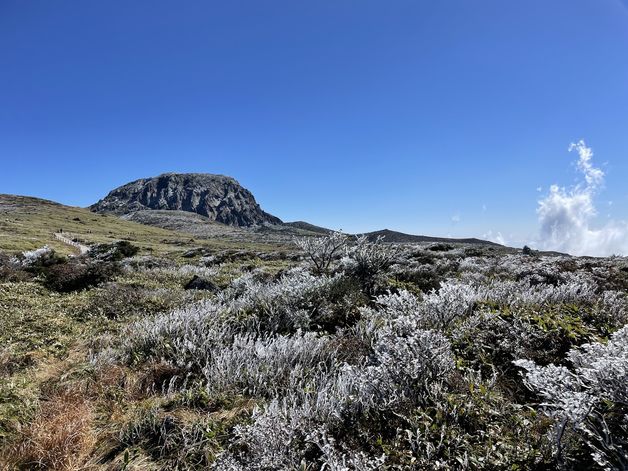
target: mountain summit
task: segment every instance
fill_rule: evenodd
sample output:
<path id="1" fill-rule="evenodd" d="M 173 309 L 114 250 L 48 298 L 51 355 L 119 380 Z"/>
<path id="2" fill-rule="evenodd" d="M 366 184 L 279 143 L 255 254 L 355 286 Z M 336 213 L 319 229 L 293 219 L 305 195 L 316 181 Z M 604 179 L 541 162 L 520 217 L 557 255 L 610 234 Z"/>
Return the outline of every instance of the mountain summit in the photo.
<path id="1" fill-rule="evenodd" d="M 221 223 L 233 226 L 253 226 L 265 224 L 282 224 L 280 219 L 263 211 L 250 191 L 241 186 L 235 179 L 222 175 L 191 173 L 187 174 L 167 173 L 154 177 L 141 179 L 131 182 L 113 190 L 107 196 L 90 207 L 93 212 L 123 215 L 145 210 L 174 210 L 191 212 L 199 214 Z"/>

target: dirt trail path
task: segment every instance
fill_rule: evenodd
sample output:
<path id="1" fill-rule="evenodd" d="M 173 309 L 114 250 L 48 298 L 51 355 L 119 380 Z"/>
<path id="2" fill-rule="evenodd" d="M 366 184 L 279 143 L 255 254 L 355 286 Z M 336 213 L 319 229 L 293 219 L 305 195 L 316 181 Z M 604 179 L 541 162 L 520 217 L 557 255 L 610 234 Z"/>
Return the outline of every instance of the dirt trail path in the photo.
<path id="1" fill-rule="evenodd" d="M 55 238 L 60 241 L 64 243 L 74 247 L 78 249 L 80 253 L 80 255 L 83 255 L 87 253 L 90 249 L 89 247 L 83 244 L 76 242 L 71 239 L 67 237 L 62 233 L 54 233 Z"/>

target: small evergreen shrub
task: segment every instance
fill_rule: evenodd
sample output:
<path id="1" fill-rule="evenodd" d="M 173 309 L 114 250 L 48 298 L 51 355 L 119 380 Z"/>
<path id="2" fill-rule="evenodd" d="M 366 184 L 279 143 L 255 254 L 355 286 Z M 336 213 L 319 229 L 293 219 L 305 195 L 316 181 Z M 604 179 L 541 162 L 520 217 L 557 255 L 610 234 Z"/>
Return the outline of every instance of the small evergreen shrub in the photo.
<path id="1" fill-rule="evenodd" d="M 67 292 L 78 291 L 96 286 L 110 280 L 119 273 L 119 268 L 116 264 L 108 262 L 99 262 L 83 261 L 78 259 L 55 265 L 49 267 L 43 271 L 43 283 L 45 287 L 53 291 L 62 292 Z"/>

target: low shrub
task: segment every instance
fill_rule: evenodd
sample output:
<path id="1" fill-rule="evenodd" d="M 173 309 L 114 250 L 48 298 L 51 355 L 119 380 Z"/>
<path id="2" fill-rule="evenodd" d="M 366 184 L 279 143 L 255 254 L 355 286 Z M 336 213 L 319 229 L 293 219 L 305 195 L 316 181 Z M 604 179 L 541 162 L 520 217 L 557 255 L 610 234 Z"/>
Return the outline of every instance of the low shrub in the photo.
<path id="1" fill-rule="evenodd" d="M 394 260 L 397 251 L 393 245 L 383 243 L 383 237 L 378 237 L 376 241 L 370 242 L 366 236 L 362 236 L 357 239 L 354 245 L 350 246 L 347 250 L 347 255 L 343 258 L 342 263 L 344 271 L 350 276 L 356 279 L 360 284 L 364 293 L 370 297 L 385 286 L 388 271 Z"/>
<path id="2" fill-rule="evenodd" d="M 15 282 L 26 281 L 32 278 L 34 275 L 24 270 L 19 262 L 14 258 L 0 252 L 0 282 Z"/>
<path id="3" fill-rule="evenodd" d="M 68 292 L 77 291 L 89 288 L 110 280 L 119 273 L 119 266 L 110 262 L 95 262 L 76 259 L 65 263 L 56 264 L 47 268 L 43 272 L 43 283 L 45 287 L 53 291 L 62 292 Z"/>
<path id="4" fill-rule="evenodd" d="M 329 273 L 333 263 L 341 257 L 348 241 L 347 236 L 339 232 L 331 232 L 327 235 L 318 237 L 308 237 L 295 239 L 295 245 L 304 252 L 306 260 L 310 264 L 312 271 L 316 274 L 322 274 Z"/>
<path id="5" fill-rule="evenodd" d="M 553 365 L 540 366 L 528 360 L 516 360 L 515 364 L 525 370 L 525 383 L 543 398 L 542 410 L 555 419 L 556 454 L 559 462 L 574 465 L 576 461 L 581 459 L 577 449 L 570 448 L 570 443 L 565 439 L 572 431 L 588 448 L 591 460 L 605 469 L 628 469 L 628 325 L 614 334 L 606 344 L 598 343 L 590 343 L 570 351 L 568 355 L 570 366 Z"/>
<path id="6" fill-rule="evenodd" d="M 77 312 L 76 316 L 81 318 L 100 317 L 111 319 L 121 319 L 136 316 L 145 316 L 174 309 L 187 301 L 190 298 L 179 291 L 164 288 L 154 290 L 135 285 L 124 284 L 116 282 L 108 282 L 91 291 L 87 304 Z"/>
<path id="7" fill-rule="evenodd" d="M 51 248 L 47 246 L 42 247 L 42 248 L 31 251 L 23 252 L 17 260 L 18 265 L 27 271 L 36 274 L 40 274 L 47 268 L 67 262 L 67 258 L 58 254 Z"/>
<path id="8" fill-rule="evenodd" d="M 89 257 L 99 260 L 108 261 L 119 261 L 123 259 L 135 256 L 141 249 L 127 241 L 122 240 L 112 243 L 91 245 L 89 252 Z"/>
<path id="9" fill-rule="evenodd" d="M 195 274 L 184 286 L 184 290 L 205 290 L 209 291 L 214 292 L 218 291 L 218 287 L 215 283 L 210 280 L 201 277 Z"/>

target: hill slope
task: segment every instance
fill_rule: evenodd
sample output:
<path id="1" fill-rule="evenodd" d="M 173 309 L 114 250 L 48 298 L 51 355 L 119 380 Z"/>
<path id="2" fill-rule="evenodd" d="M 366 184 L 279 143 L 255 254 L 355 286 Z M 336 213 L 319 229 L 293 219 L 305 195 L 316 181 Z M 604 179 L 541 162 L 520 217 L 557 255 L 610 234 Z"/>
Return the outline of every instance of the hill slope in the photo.
<path id="1" fill-rule="evenodd" d="M 62 231 L 68 237 L 77 239 L 87 244 L 111 242 L 118 240 L 127 240 L 145 249 L 158 253 L 185 251 L 191 247 L 200 245 L 210 248 L 242 248 L 253 245 L 260 246 L 260 241 L 246 240 L 236 240 L 226 232 L 236 229 L 215 223 L 222 230 L 225 237 L 210 240 L 194 241 L 191 234 L 134 222 L 111 215 L 95 214 L 87 209 L 67 206 L 47 200 L 31 197 L 0 194 L 0 250 L 11 252 L 30 250 L 47 245 L 62 253 L 74 252 L 73 248 L 55 238 L 54 234 Z"/>

